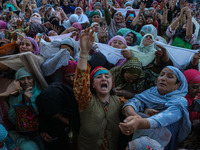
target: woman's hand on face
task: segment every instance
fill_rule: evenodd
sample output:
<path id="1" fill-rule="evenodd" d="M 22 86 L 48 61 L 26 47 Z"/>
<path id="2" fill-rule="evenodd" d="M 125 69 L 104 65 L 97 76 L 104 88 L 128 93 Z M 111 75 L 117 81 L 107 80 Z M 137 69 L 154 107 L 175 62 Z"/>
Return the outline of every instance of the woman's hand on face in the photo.
<path id="1" fill-rule="evenodd" d="M 150 116 L 156 115 L 156 114 L 160 112 L 154 109 L 152 109 L 146 108 L 144 112 L 146 114 Z"/>
<path id="2" fill-rule="evenodd" d="M 121 52 L 124 57 L 128 60 L 132 58 L 132 54 L 130 50 L 122 50 Z"/>
<path id="3" fill-rule="evenodd" d="M 139 124 L 139 121 L 141 117 L 138 115 L 136 116 L 131 116 L 127 117 L 124 121 L 119 124 L 119 127 L 122 133 L 126 135 L 130 135 L 134 133 L 138 128 Z"/>
<path id="4" fill-rule="evenodd" d="M 27 87 L 29 88 L 25 89 L 24 95 L 25 101 L 25 105 L 29 100 L 30 102 L 30 100 L 32 96 L 32 95 L 31 91 L 32 87 Z"/>
<path id="5" fill-rule="evenodd" d="M 80 55 L 84 55 L 86 54 L 87 56 L 92 47 L 94 43 L 94 34 L 93 36 L 94 30 L 91 28 L 87 28 L 81 35 L 80 38 L 80 49 L 81 47 Z M 91 31 L 90 31 L 91 29 L 93 30 Z"/>

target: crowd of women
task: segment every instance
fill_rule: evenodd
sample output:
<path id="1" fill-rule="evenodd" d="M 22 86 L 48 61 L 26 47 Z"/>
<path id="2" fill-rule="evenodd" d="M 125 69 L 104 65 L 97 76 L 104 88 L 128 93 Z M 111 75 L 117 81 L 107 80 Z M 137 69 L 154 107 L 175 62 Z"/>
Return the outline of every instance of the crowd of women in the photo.
<path id="1" fill-rule="evenodd" d="M 152 149 L 157 150 L 200 149 L 200 74 L 199 70 L 200 48 L 199 24 L 200 20 L 200 2 L 193 0 L 59 0 L 0 0 L 0 127 L 0 150 L 77 150 L 139 150 Z"/>

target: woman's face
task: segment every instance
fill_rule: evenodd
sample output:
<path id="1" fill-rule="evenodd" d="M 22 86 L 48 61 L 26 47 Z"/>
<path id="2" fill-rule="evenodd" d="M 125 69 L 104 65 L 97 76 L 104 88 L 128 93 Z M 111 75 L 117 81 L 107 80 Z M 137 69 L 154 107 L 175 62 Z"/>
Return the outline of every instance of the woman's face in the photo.
<path id="1" fill-rule="evenodd" d="M 97 33 L 98 32 L 100 27 L 99 24 L 95 24 L 93 27 L 94 31 Z"/>
<path id="2" fill-rule="evenodd" d="M 125 72 L 124 74 L 124 78 L 127 83 L 132 83 L 136 80 L 137 80 L 138 77 L 129 73 Z"/>
<path id="3" fill-rule="evenodd" d="M 72 56 L 73 57 L 74 52 L 71 48 L 70 46 L 66 45 L 61 45 L 61 49 L 67 49 L 69 52 L 71 57 Z"/>
<path id="4" fill-rule="evenodd" d="M 64 0 L 63 3 L 64 6 L 68 6 L 68 4 L 69 4 L 67 0 Z"/>
<path id="5" fill-rule="evenodd" d="M 79 8 L 77 8 L 75 13 L 79 16 L 82 14 L 82 10 Z"/>
<path id="6" fill-rule="evenodd" d="M 154 9 L 150 9 L 149 11 L 148 9 L 148 14 L 151 15 L 152 15 L 156 12 L 155 11 Z M 159 4 L 158 6 L 160 6 Z"/>
<path id="7" fill-rule="evenodd" d="M 23 39 L 21 43 L 20 42 L 19 52 L 22 53 L 26 52 L 30 52 L 34 53 L 35 50 L 34 49 L 33 45 L 30 40 L 26 39 Z"/>
<path id="8" fill-rule="evenodd" d="M 116 23 L 120 23 L 124 22 L 124 20 L 123 16 L 120 12 L 118 13 L 114 16 L 114 19 Z"/>
<path id="9" fill-rule="evenodd" d="M 177 89 L 178 89 L 179 85 L 180 87 L 180 83 L 181 82 L 177 83 L 177 78 L 176 76 L 171 69 L 167 68 L 164 68 L 160 73 L 160 74 L 157 80 L 157 89 L 161 95 L 164 95 L 173 91 Z"/>
<path id="10" fill-rule="evenodd" d="M 95 90 L 98 96 L 99 95 L 103 95 L 110 94 L 110 92 L 112 88 L 112 79 L 110 75 L 108 74 L 99 74 L 101 75 L 97 75 L 93 80 L 92 85 Z"/>
<path id="11" fill-rule="evenodd" d="M 34 81 L 32 77 L 30 76 L 26 76 L 28 77 L 24 77 L 20 79 L 19 80 L 20 86 L 25 90 L 30 87 L 33 87 L 34 85 Z"/>
<path id="12" fill-rule="evenodd" d="M 127 45 L 130 45 L 128 46 L 132 45 L 134 38 L 134 37 L 133 33 L 129 33 L 125 38 L 127 43 Z"/>
<path id="13" fill-rule="evenodd" d="M 151 35 L 147 35 L 143 40 L 143 44 L 144 46 L 148 46 L 152 44 L 153 42 L 152 36 Z"/>
<path id="14" fill-rule="evenodd" d="M 55 31 L 51 31 L 49 34 L 49 36 L 57 36 L 58 35 Z"/>
<path id="15" fill-rule="evenodd" d="M 198 96 L 198 95 L 200 92 L 200 83 L 195 83 L 191 84 L 188 84 L 188 93 L 191 97 L 195 98 L 194 97 Z"/>
<path id="16" fill-rule="evenodd" d="M 122 49 L 126 48 L 126 46 L 122 41 L 118 40 L 114 40 L 112 41 L 110 46 L 114 47 L 115 48 Z"/>
<path id="17" fill-rule="evenodd" d="M 96 22 L 100 23 L 101 19 L 99 15 L 94 15 L 92 18 L 92 22 Z"/>
<path id="18" fill-rule="evenodd" d="M 67 73 L 69 74 L 65 74 L 64 77 L 65 81 L 70 85 L 73 86 L 75 77 L 75 73 Z"/>
<path id="19" fill-rule="evenodd" d="M 96 10 L 101 8 L 100 4 L 96 4 L 95 8 Z"/>
<path id="20" fill-rule="evenodd" d="M 138 25 L 140 26 L 144 24 L 144 21 L 141 15 L 139 18 Z"/>
<path id="21" fill-rule="evenodd" d="M 157 11 L 161 9 L 161 6 L 159 5 L 157 5 L 156 9 Z"/>
<path id="22" fill-rule="evenodd" d="M 153 18 L 151 17 L 147 17 L 145 21 L 147 25 L 148 24 L 153 24 Z"/>

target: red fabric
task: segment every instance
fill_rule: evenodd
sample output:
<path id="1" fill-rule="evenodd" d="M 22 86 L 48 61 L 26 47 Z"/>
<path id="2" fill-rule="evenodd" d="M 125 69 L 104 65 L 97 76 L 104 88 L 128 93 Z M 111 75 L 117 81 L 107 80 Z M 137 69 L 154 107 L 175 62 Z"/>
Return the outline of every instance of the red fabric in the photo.
<path id="1" fill-rule="evenodd" d="M 187 70 L 183 73 L 187 80 L 188 84 L 199 83 L 200 83 L 200 72 L 194 69 L 189 69 Z"/>
<path id="2" fill-rule="evenodd" d="M 190 112 L 189 110 L 189 115 L 191 123 L 194 121 L 192 120 L 199 119 L 200 119 L 200 113 L 194 111 Z M 189 95 L 187 94 L 185 98 L 186 98 L 188 102 L 188 106 L 192 105 L 192 103 L 194 99 L 195 98 L 193 98 Z M 197 99 L 200 99 L 200 94 L 199 94 Z"/>
<path id="3" fill-rule="evenodd" d="M 62 66 L 62 70 L 63 74 L 75 73 L 76 69 L 77 63 L 76 61 L 68 61 L 68 65 L 63 67 Z"/>
<path id="4" fill-rule="evenodd" d="M 155 5 L 157 6 L 153 7 L 156 9 L 156 8 L 159 4 L 161 6 L 160 9 L 161 11 L 162 9 L 162 5 L 163 4 L 159 3 Z"/>
<path id="5" fill-rule="evenodd" d="M 126 27 L 128 28 L 132 28 L 130 26 L 130 22 L 127 21 L 127 16 L 128 18 L 129 14 L 133 14 L 135 19 L 136 15 L 134 10 L 128 10 L 126 14 L 125 21 L 126 19 Z"/>

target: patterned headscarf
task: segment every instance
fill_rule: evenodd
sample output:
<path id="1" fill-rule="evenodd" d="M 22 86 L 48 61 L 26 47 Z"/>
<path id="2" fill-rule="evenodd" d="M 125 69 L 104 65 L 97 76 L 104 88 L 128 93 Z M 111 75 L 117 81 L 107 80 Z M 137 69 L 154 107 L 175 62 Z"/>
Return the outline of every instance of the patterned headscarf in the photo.
<path id="1" fill-rule="evenodd" d="M 111 72 L 105 68 L 100 66 L 97 66 L 90 74 L 90 80 L 94 79 L 97 75 L 103 74 L 107 74 L 111 75 Z"/>
<path id="2" fill-rule="evenodd" d="M 129 150 L 163 150 L 162 146 L 156 141 L 155 140 L 150 138 L 146 136 L 143 136 L 143 137 L 136 139 L 128 143 Z"/>
<path id="3" fill-rule="evenodd" d="M 123 77 L 124 72 L 126 72 L 138 77 L 139 77 L 142 72 L 142 63 L 137 59 L 139 58 L 134 57 L 132 58 L 125 63 L 121 68 L 121 73 Z"/>
<path id="4" fill-rule="evenodd" d="M 149 34 L 153 35 L 154 39 L 156 38 L 158 33 L 157 34 L 157 29 L 155 28 L 156 27 L 151 24 L 147 25 L 144 25 L 140 31 L 140 33 L 143 32 L 144 34 L 151 33 Z"/>

